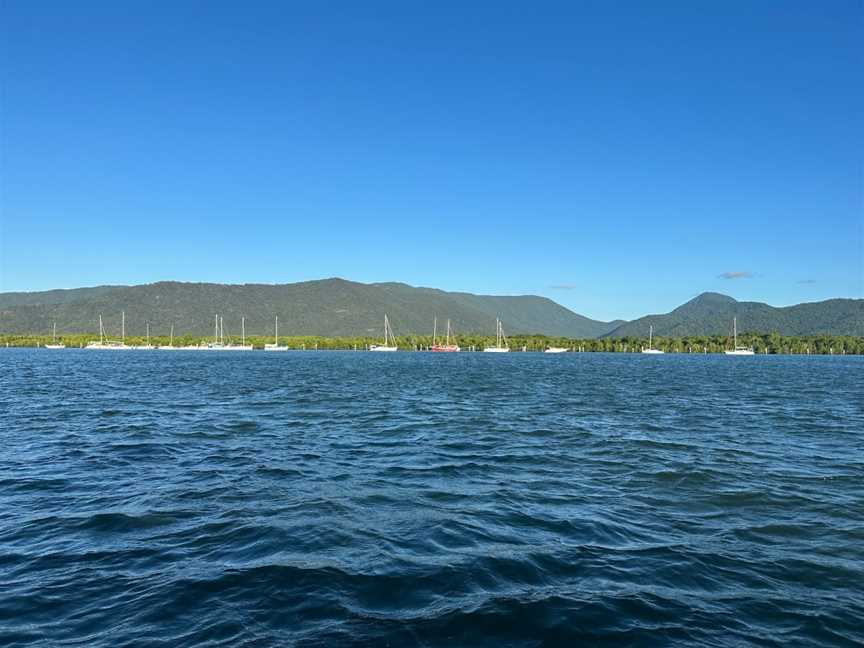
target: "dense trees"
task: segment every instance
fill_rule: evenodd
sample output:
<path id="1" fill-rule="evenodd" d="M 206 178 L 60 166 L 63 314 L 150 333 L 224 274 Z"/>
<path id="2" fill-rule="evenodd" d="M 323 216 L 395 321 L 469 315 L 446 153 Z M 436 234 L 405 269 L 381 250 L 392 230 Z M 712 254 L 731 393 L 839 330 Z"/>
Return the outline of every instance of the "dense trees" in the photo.
<path id="1" fill-rule="evenodd" d="M 783 336 L 776 333 L 739 333 L 739 345 L 750 346 L 759 354 L 864 354 L 864 337 L 835 335 Z M 512 351 L 542 351 L 551 346 L 568 348 L 574 351 L 597 352 L 638 352 L 649 344 L 647 338 L 635 337 L 591 339 L 579 339 L 538 335 L 511 335 L 508 340 Z M 669 353 L 721 353 L 733 345 L 729 336 L 714 336 L 654 337 L 653 346 Z M 280 336 L 280 344 L 286 344 L 293 349 L 319 350 L 353 349 L 361 350 L 382 341 L 376 337 Z M 0 346 L 41 346 L 52 341 L 50 335 L 24 335 L 0 334 Z M 494 336 L 468 335 L 456 335 L 456 342 L 465 351 L 495 344 Z M 424 349 L 433 343 L 430 335 L 398 336 L 398 344 L 403 350 Z M 83 346 L 90 341 L 98 338 L 98 334 L 65 334 L 57 338 L 71 348 Z M 174 336 L 173 344 L 179 346 L 196 344 L 208 338 L 188 336 Z M 272 337 L 258 336 L 247 336 L 247 341 L 259 349 L 267 342 L 272 342 Z M 127 336 L 126 343 L 132 345 L 145 344 L 145 338 L 141 336 Z M 155 345 L 168 345 L 168 336 L 153 336 L 150 341 Z"/>

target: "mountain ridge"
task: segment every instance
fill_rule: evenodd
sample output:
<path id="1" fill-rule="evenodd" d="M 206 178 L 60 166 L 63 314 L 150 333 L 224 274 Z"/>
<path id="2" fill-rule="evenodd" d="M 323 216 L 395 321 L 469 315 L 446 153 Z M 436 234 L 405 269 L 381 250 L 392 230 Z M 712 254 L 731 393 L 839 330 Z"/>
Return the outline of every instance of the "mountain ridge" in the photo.
<path id="1" fill-rule="evenodd" d="M 0 332 L 21 333 L 47 329 L 56 319 L 59 332 L 98 331 L 98 317 L 101 313 L 107 329 L 119 329 L 120 311 L 125 311 L 128 334 L 142 334 L 147 320 L 160 331 L 173 324 L 178 332 L 205 335 L 212 332 L 216 312 L 224 318 L 226 329 L 238 334 L 241 317 L 246 317 L 246 331 L 250 334 L 271 334 L 275 315 L 280 317 L 280 329 L 286 334 L 335 336 L 374 335 L 380 333 L 384 313 L 388 314 L 397 333 L 431 333 L 433 318 L 437 316 L 442 323 L 450 317 L 455 331 L 478 333 L 494 330 L 495 317 L 502 317 L 508 332 L 538 332 L 556 336 L 597 337 L 617 326 L 621 321 L 602 322 L 579 315 L 547 298 L 533 295 L 501 296 L 446 291 L 394 282 L 366 284 L 335 277 L 289 284 L 224 284 L 166 281 L 130 286 L 103 286 L 34 292 L 0 293 Z"/>
<path id="2" fill-rule="evenodd" d="M 831 334 L 864 336 L 864 300 L 841 298 L 776 307 L 761 302 L 739 301 L 721 293 L 703 292 L 667 313 L 652 314 L 630 321 L 601 322 L 574 312 L 548 298 L 535 295 L 481 295 L 415 286 L 400 282 L 360 283 L 337 277 L 285 284 L 185 282 L 169 280 L 137 285 L 111 285 L 42 291 L 0 293 L 0 333 L 32 333 L 49 330 L 55 320 L 60 333 L 97 332 L 100 313 L 109 332 L 119 334 L 121 310 L 126 312 L 127 334 L 142 334 L 148 321 L 154 334 L 166 334 L 173 323 L 177 334 L 210 335 L 213 329 L 215 313 L 224 318 L 226 332 L 240 333 L 240 318 L 245 316 L 247 334 L 271 334 L 274 316 L 280 317 L 280 329 L 285 335 L 374 336 L 381 333 L 384 312 L 389 315 L 397 334 L 430 334 L 434 316 L 443 324 L 449 317 L 456 332 L 493 334 L 495 317 L 501 318 L 508 333 L 529 333 L 571 338 L 644 337 L 652 324 L 656 335 L 665 337 L 729 334 L 733 317 L 738 317 L 739 331 L 775 332 L 786 335 Z"/>
<path id="3" fill-rule="evenodd" d="M 864 299 L 836 298 L 815 302 L 805 302 L 789 306 L 777 307 L 760 302 L 740 301 L 720 293 L 704 292 L 667 313 L 648 315 L 624 323 L 601 337 L 645 337 L 650 326 L 654 326 L 654 334 L 658 336 L 675 337 L 702 335 L 723 335 L 731 332 L 733 318 L 738 318 L 738 332 L 775 332 L 782 335 L 804 335 L 827 334 L 864 336 Z"/>

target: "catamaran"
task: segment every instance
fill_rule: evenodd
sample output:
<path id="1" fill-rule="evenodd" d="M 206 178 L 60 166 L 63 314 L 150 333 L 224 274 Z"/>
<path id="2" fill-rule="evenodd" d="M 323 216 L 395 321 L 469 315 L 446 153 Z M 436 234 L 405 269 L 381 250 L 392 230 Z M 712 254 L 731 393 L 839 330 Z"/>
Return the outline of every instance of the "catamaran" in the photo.
<path id="1" fill-rule="evenodd" d="M 384 341 L 382 345 L 371 345 L 369 348 L 370 351 L 383 352 L 394 352 L 398 350 L 393 332 L 389 322 L 388 316 L 385 313 L 384 318 Z"/>
<path id="2" fill-rule="evenodd" d="M 264 347 L 264 351 L 288 351 L 290 347 L 286 346 L 279 346 L 278 341 L 278 315 L 275 318 L 275 339 L 274 343 L 265 343 Z"/>
<path id="3" fill-rule="evenodd" d="M 125 310 L 121 314 L 121 340 L 119 341 L 106 339 L 101 313 L 99 316 L 100 339 L 98 342 L 94 341 L 89 342 L 84 348 L 94 350 L 130 350 L 133 348 L 125 344 Z"/>
<path id="4" fill-rule="evenodd" d="M 653 348 L 653 325 L 649 325 L 649 344 L 647 348 L 642 348 L 641 352 L 645 354 L 662 354 L 666 352 L 658 349 Z"/>
<path id="5" fill-rule="evenodd" d="M 493 347 L 487 347 L 483 349 L 484 352 L 501 353 L 510 351 L 506 337 L 503 331 L 503 327 L 500 319 L 496 318 L 496 345 Z"/>
<path id="6" fill-rule="evenodd" d="M 433 343 L 431 347 L 431 352 L 457 352 L 461 351 L 459 346 L 450 342 L 451 332 L 451 326 L 450 319 L 447 320 L 446 335 L 446 342 L 443 344 L 437 344 L 437 316 L 434 320 L 433 329 Z"/>
<path id="7" fill-rule="evenodd" d="M 53 327 L 52 344 L 46 344 L 45 347 L 47 349 L 66 349 L 65 344 L 56 342 L 56 322 L 54 322 Z"/>
<path id="8" fill-rule="evenodd" d="M 724 354 L 729 355 L 756 355 L 752 347 L 747 347 L 739 346 L 737 342 L 737 317 L 733 317 L 733 349 L 724 351 Z"/>

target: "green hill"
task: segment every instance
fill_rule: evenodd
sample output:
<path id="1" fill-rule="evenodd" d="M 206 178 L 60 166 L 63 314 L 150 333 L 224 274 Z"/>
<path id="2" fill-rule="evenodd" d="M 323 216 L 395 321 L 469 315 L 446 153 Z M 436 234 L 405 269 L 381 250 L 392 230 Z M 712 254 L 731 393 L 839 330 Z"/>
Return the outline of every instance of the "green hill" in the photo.
<path id="1" fill-rule="evenodd" d="M 537 296 L 484 296 L 413 287 L 399 283 L 365 284 L 337 279 L 278 285 L 250 284 L 237 285 L 167 282 L 134 286 L 111 286 L 26 293 L 0 293 L 0 333 L 48 332 L 56 320 L 59 333 L 98 332 L 98 318 L 101 313 L 107 332 L 119 335 L 121 311 L 125 311 L 127 334 L 142 335 L 148 321 L 154 334 L 166 334 L 173 323 L 177 334 L 212 335 L 214 314 L 223 316 L 225 333 L 236 336 L 240 331 L 241 317 L 245 317 L 247 334 L 271 334 L 275 315 L 279 315 L 280 333 L 288 335 L 355 336 L 381 334 L 383 315 L 387 313 L 397 334 L 430 333 L 434 316 L 443 326 L 445 318 L 450 318 L 455 331 L 494 334 L 495 318 L 500 316 L 508 333 L 538 333 L 556 336 L 594 338 L 610 331 L 622 322 L 602 322 L 583 317 L 546 298 Z"/>
<path id="2" fill-rule="evenodd" d="M 667 314 L 650 315 L 622 324 L 605 335 L 609 337 L 643 337 L 647 335 L 649 325 L 653 325 L 655 335 L 669 337 L 730 334 L 733 317 L 737 317 L 739 332 L 774 332 L 784 335 L 815 335 L 820 334 L 864 336 L 864 299 L 832 299 L 820 302 L 804 303 L 787 307 L 774 307 L 758 302 L 741 302 L 721 294 L 708 292 L 702 294 Z"/>

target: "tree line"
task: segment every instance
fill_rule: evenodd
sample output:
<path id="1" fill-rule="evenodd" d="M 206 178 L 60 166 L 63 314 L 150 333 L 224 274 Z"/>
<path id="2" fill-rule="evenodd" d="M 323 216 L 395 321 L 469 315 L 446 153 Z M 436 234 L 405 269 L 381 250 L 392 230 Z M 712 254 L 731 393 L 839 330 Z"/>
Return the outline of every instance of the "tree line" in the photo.
<path id="1" fill-rule="evenodd" d="M 864 355 L 864 337 L 820 334 L 804 336 L 783 336 L 776 333 L 745 333 L 738 336 L 739 345 L 750 347 L 760 354 Z M 538 335 L 515 334 L 508 337 L 511 350 L 539 352 L 551 347 L 562 347 L 573 351 L 634 353 L 648 346 L 648 337 L 584 339 Z M 326 337 L 320 336 L 280 336 L 279 343 L 298 350 L 362 350 L 381 342 L 381 338 L 366 336 Z M 721 353 L 732 346 L 731 337 L 723 335 L 704 335 L 706 336 L 654 337 L 652 346 L 668 353 Z M 52 341 L 52 335 L 14 334 L 0 334 L 0 347 L 40 347 Z M 478 350 L 495 344 L 495 336 L 472 334 L 455 335 L 455 342 L 465 351 Z M 432 335 L 397 335 L 398 347 L 405 350 L 425 350 L 433 344 Z M 98 333 L 59 334 L 57 340 L 70 348 L 82 347 L 92 340 L 98 340 Z M 182 335 L 173 337 L 174 346 L 195 345 L 212 339 L 200 336 Z M 249 335 L 246 342 L 261 350 L 265 343 L 273 342 L 273 336 Z M 169 345 L 170 336 L 150 336 L 150 344 L 160 346 Z M 147 342 L 145 336 L 126 336 L 126 343 L 130 345 L 142 345 Z M 239 343 L 239 337 L 232 337 L 231 342 Z"/>

